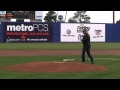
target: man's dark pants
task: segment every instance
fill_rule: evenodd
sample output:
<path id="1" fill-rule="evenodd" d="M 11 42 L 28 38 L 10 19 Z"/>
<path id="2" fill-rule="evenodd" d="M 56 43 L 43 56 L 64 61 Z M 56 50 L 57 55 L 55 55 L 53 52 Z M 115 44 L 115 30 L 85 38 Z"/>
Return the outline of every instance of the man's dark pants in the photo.
<path id="1" fill-rule="evenodd" d="M 87 47 L 83 46 L 82 53 L 82 62 L 85 62 L 85 53 L 86 51 L 89 58 L 90 58 L 91 62 L 93 62 L 93 58 L 90 52 L 90 47 Z"/>

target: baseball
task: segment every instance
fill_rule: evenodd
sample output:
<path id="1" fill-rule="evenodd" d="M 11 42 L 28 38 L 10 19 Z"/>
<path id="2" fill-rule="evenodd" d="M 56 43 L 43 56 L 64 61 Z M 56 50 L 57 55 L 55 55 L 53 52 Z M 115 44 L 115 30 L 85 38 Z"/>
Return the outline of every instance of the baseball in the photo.
<path id="1" fill-rule="evenodd" d="M 81 34 L 80 39 L 81 40 L 83 40 L 83 36 Z"/>

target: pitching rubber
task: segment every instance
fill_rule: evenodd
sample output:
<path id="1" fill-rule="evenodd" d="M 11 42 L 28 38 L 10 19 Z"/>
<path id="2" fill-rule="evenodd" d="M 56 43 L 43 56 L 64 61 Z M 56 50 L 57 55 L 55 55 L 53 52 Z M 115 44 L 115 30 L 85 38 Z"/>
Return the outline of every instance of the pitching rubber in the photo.
<path id="1" fill-rule="evenodd" d="M 63 61 L 70 61 L 81 60 L 80 58 L 75 58 L 77 59 L 63 59 Z M 89 61 L 89 58 L 86 58 L 87 62 Z"/>
<path id="2" fill-rule="evenodd" d="M 75 59 L 65 59 L 62 61 L 73 61 L 77 59 Z"/>

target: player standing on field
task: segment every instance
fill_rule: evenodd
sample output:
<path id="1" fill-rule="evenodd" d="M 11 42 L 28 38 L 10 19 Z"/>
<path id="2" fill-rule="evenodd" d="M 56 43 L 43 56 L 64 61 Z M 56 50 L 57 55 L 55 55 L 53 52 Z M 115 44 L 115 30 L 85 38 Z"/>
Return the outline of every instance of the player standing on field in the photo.
<path id="1" fill-rule="evenodd" d="M 82 55 L 82 62 L 85 62 L 85 52 L 87 52 L 87 54 L 91 61 L 91 64 L 94 64 L 94 61 L 92 56 L 90 52 L 91 45 L 90 44 L 90 35 L 89 35 L 87 30 L 83 30 L 83 35 L 84 33 L 83 39 L 81 40 L 83 44 Z"/>

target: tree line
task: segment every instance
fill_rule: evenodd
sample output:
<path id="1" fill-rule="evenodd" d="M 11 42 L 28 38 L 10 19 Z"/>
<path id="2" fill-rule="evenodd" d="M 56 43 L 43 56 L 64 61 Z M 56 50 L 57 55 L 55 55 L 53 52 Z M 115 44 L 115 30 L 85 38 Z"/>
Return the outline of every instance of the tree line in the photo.
<path id="1" fill-rule="evenodd" d="M 91 19 L 89 15 L 85 14 L 88 12 L 86 11 L 76 11 L 74 14 L 74 16 L 69 18 L 67 22 L 70 23 L 90 23 L 90 19 Z M 55 11 L 48 11 L 48 12 L 44 18 L 44 21 L 47 22 L 58 22 L 57 17 L 58 16 Z M 119 19 L 116 23 L 116 24 L 120 24 L 120 20 Z"/>
<path id="2" fill-rule="evenodd" d="M 68 22 L 71 23 L 90 23 L 90 19 L 92 19 L 85 13 L 88 11 L 76 11 L 74 14 L 74 16 L 69 18 Z M 44 18 L 44 21 L 47 22 L 57 22 L 57 16 L 56 12 L 52 11 L 48 11 L 48 12 Z"/>

